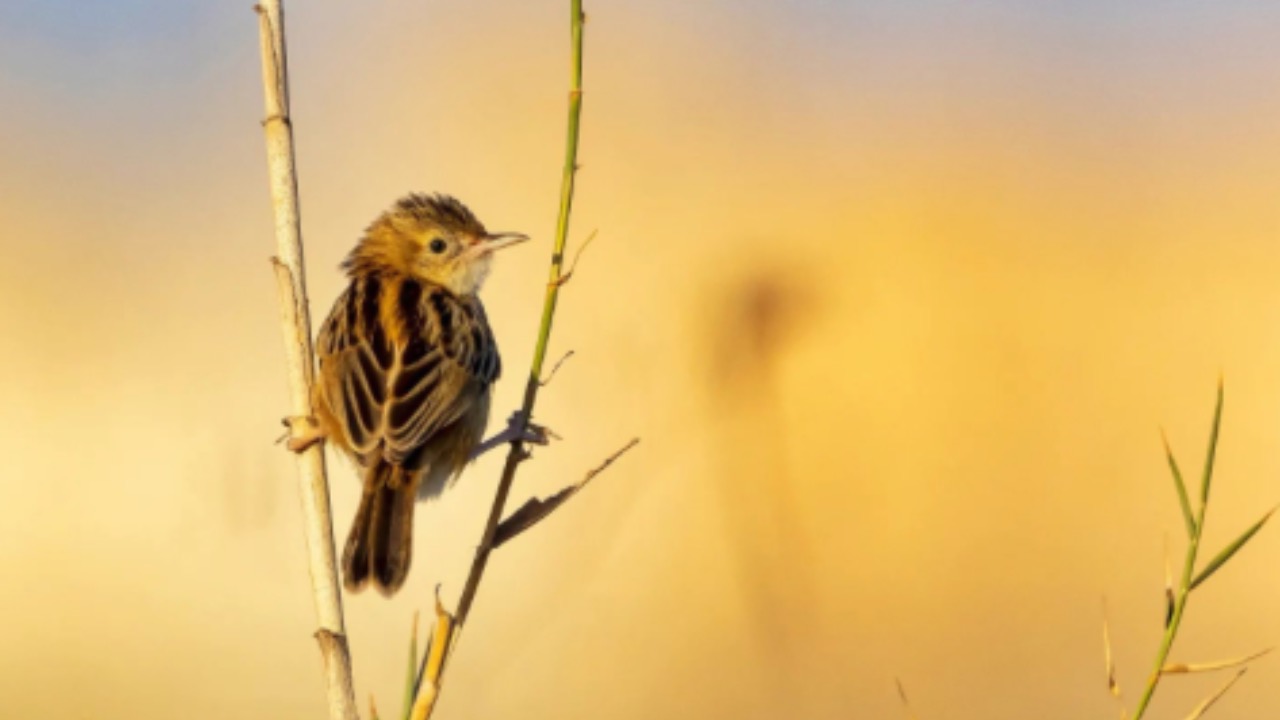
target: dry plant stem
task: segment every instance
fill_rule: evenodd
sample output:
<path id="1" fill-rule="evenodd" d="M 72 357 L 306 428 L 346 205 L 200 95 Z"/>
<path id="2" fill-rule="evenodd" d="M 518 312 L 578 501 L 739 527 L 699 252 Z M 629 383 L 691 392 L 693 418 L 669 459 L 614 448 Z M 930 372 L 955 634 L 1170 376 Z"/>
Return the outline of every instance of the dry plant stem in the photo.
<path id="1" fill-rule="evenodd" d="M 311 391 L 314 364 L 300 228 L 292 133 L 289 115 L 286 54 L 281 0 L 265 0 L 258 5 L 266 119 L 264 125 L 278 256 L 273 259 L 278 289 L 293 416 L 306 417 L 312 416 Z M 312 588 L 319 628 L 316 633 L 324 661 L 330 717 L 335 720 L 355 720 L 358 716 L 352 683 L 351 662 L 346 639 L 336 563 L 328 489 L 322 445 L 317 444 L 296 456 Z"/>
<path id="2" fill-rule="evenodd" d="M 1173 663 L 1165 666 L 1162 670 L 1163 674 L 1180 674 L 1210 672 L 1242 666 L 1247 664 L 1272 652 L 1276 648 L 1266 648 L 1260 651 L 1238 658 L 1214 662 L 1189 664 L 1183 663 Z"/>
<path id="3" fill-rule="evenodd" d="M 1109 617 L 1106 600 L 1104 596 L 1103 601 L 1103 624 L 1104 658 L 1109 692 L 1116 702 L 1121 720 L 1127 719 L 1127 712 L 1124 705 L 1121 688 L 1119 684 L 1114 661 L 1110 636 Z"/>
<path id="4" fill-rule="evenodd" d="M 442 660 L 434 665 L 425 658 L 419 682 L 418 695 L 411 717 L 417 720 L 429 717 L 438 699 L 447 658 L 456 645 L 457 635 L 466 623 L 493 547 L 493 538 L 502 519 L 517 467 L 528 455 L 521 440 L 531 417 L 539 389 L 561 283 L 577 165 L 577 157 L 582 99 L 582 58 L 584 17 L 581 0 L 571 0 L 571 83 L 565 158 L 556 232 L 539 331 L 521 407 L 516 436 L 508 453 L 490 512 L 454 617 L 449 622 L 438 625 L 446 631 L 433 637 L 433 643 L 441 645 Z"/>
<path id="5" fill-rule="evenodd" d="M 1212 706 L 1247 672 L 1248 668 L 1241 668 L 1236 674 L 1192 711 L 1186 720 L 1199 720 L 1211 706 Z"/>
<path id="6" fill-rule="evenodd" d="M 546 379 L 540 381 L 540 385 L 544 387 L 548 386 L 554 379 L 562 365 L 575 354 L 574 350 L 569 350 L 555 363 Z"/>
<path id="7" fill-rule="evenodd" d="M 599 465 L 588 472 L 581 481 L 562 489 L 553 495 L 546 498 L 531 498 L 523 505 L 500 522 L 492 538 L 490 546 L 492 550 L 517 537 L 542 521 L 580 491 L 596 477 L 639 443 L 639 438 L 635 438 L 608 457 Z"/>
<path id="8" fill-rule="evenodd" d="M 423 680 L 418 689 L 417 696 L 408 715 L 409 720 L 425 720 L 433 713 L 440 691 L 444 666 L 457 626 L 456 619 L 446 611 L 439 599 L 438 588 L 435 606 L 436 622 L 426 654 L 423 659 Z"/>

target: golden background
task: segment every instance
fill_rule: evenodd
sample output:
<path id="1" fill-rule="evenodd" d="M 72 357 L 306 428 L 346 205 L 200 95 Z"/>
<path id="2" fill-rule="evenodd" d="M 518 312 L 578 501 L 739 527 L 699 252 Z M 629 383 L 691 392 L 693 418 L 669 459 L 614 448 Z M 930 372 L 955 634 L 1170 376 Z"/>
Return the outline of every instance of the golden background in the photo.
<path id="1" fill-rule="evenodd" d="M 1212 553 L 1279 498 L 1280 277 L 1280 13 L 1263 2 L 1067 3 L 604 2 L 589 2 L 583 138 L 573 240 L 600 233 L 562 297 L 550 357 L 577 351 L 539 401 L 538 418 L 565 436 L 521 469 L 514 501 L 566 485 L 635 434 L 644 442 L 555 517 L 494 557 L 441 704 L 442 718 L 899 718 L 898 677 L 921 718 L 1115 717 L 1102 672 L 1101 602 L 1108 597 L 1121 683 L 1132 703 L 1161 634 L 1164 539 L 1181 555 L 1181 521 L 1158 441 L 1164 426 L 1189 475 L 1199 474 L 1218 373 L 1226 375 L 1227 405 L 1206 545 Z M 249 3 L 12 1 L 0 8 L 0 606 L 0 716 L 64 718 L 317 718 L 325 711 L 293 463 L 273 442 L 287 403 L 273 279 L 256 22 Z M 502 257 L 484 295 L 507 361 L 494 423 L 516 404 L 533 342 L 558 191 L 567 81 L 567 3 L 396 3 L 287 2 L 294 113 L 314 322 L 341 288 L 337 263 L 381 208 L 411 189 L 456 193 L 493 229 L 529 231 L 537 240 Z M 443 503 L 420 507 L 413 575 L 393 602 L 366 593 L 345 602 L 359 694 L 398 710 L 409 620 L 440 581 L 450 603 L 460 588 L 499 471 L 497 455 L 477 463 Z M 1198 662 L 1245 654 L 1280 640 L 1280 545 L 1272 527 L 1194 597 L 1173 659 Z M 1211 713 L 1222 720 L 1280 714 L 1276 658 L 1265 658 Z M 1173 677 L 1161 688 L 1151 717 L 1182 717 L 1221 678 Z M 348 466 L 331 462 L 337 533 L 345 535 L 359 490 Z"/>

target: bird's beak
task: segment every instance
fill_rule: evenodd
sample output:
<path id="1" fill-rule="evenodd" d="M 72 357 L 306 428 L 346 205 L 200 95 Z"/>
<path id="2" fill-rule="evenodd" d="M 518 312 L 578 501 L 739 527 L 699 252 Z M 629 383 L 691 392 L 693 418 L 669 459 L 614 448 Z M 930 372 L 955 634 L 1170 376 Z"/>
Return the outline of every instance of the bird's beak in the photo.
<path id="1" fill-rule="evenodd" d="M 480 256 L 521 243 L 530 239 L 526 234 L 513 232 L 503 232 L 485 235 L 468 250 L 473 255 Z"/>

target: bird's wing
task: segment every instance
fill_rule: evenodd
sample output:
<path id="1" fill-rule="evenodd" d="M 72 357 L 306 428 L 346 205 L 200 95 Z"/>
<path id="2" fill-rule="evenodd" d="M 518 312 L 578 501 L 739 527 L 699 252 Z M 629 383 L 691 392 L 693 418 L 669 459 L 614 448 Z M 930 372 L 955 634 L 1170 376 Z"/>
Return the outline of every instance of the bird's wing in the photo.
<path id="1" fill-rule="evenodd" d="M 381 280 L 372 276 L 355 280 L 334 309 L 321 334 L 322 380 L 333 414 L 344 429 L 352 447 L 359 455 L 372 451 L 381 444 L 384 457 L 392 463 L 401 464 L 415 451 L 424 447 L 437 432 L 461 418 L 499 376 L 501 363 L 479 299 L 456 297 L 446 291 L 408 279 Z"/>
<path id="2" fill-rule="evenodd" d="M 395 356 L 378 321 L 380 283 L 377 278 L 356 278 L 338 299 L 321 329 L 317 342 L 319 358 L 319 390 L 334 420 L 339 426 L 350 450 L 361 456 L 375 448 L 380 438 L 388 375 L 394 365 Z"/>

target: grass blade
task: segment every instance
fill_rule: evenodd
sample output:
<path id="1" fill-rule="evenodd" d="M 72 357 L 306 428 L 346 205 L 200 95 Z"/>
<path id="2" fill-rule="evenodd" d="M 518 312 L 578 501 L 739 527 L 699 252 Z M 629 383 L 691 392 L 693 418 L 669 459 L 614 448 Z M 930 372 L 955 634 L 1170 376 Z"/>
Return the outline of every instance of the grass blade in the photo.
<path id="1" fill-rule="evenodd" d="M 404 698 L 403 709 L 401 717 L 407 720 L 409 717 L 416 688 L 416 680 L 418 656 L 417 644 L 418 638 L 419 613 L 415 611 L 413 618 L 410 645 L 408 666 Z"/>
<path id="2" fill-rule="evenodd" d="M 599 465 L 588 472 L 582 480 L 561 490 L 545 499 L 531 498 L 516 511 L 506 518 L 497 526 L 490 544 L 490 549 L 496 549 L 542 521 L 588 484 L 592 480 L 640 442 L 639 438 L 633 438 L 630 442 L 608 457 Z"/>
<path id="3" fill-rule="evenodd" d="M 1196 523 L 1182 474 L 1168 442 L 1167 437 L 1162 428 L 1161 436 L 1165 451 L 1168 464 L 1174 480 L 1189 539 L 1195 537 Z"/>
<path id="4" fill-rule="evenodd" d="M 1212 695 L 1207 698 L 1198 706 L 1193 711 L 1186 720 L 1197 720 L 1203 716 L 1205 712 L 1233 686 L 1246 672 L 1248 668 L 1243 668 L 1237 673 Z"/>
<path id="5" fill-rule="evenodd" d="M 1201 507 L 1208 501 L 1215 460 L 1222 414 L 1224 393 L 1223 388 L 1223 382 L 1220 376 L 1218 385 L 1216 406 L 1201 484 Z"/>
<path id="6" fill-rule="evenodd" d="M 1160 671 L 1165 674 L 1182 674 L 1187 673 L 1210 672 L 1244 665 L 1273 651 L 1275 648 L 1267 648 L 1249 655 L 1230 660 L 1194 664 L 1174 663 L 1168 664 Z"/>
<path id="7" fill-rule="evenodd" d="M 1217 554 L 1195 578 L 1189 586 L 1189 590 L 1193 590 L 1205 581 L 1224 564 L 1250 540 L 1263 526 L 1276 510 L 1274 508 L 1268 512 L 1234 541 Z"/>
<path id="8" fill-rule="evenodd" d="M 1110 637 L 1109 622 L 1106 601 L 1104 597 L 1103 604 L 1103 627 L 1104 657 L 1108 688 L 1111 695 L 1119 701 L 1122 696 L 1116 673 L 1115 663 L 1113 659 L 1112 646 Z"/>

